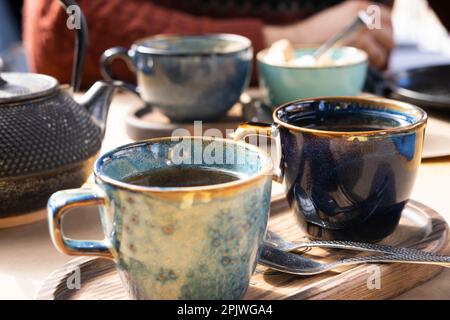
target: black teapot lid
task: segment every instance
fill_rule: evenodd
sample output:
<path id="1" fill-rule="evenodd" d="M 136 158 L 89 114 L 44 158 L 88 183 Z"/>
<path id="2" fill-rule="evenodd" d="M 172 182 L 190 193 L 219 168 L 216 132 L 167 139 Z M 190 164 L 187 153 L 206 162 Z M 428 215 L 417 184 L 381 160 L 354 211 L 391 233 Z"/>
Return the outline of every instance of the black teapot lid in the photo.
<path id="1" fill-rule="evenodd" d="M 38 98 L 49 95 L 57 90 L 59 85 L 57 80 L 52 77 L 40 74 L 30 73 L 6 72 L 0 73 L 0 104 L 6 104 L 18 102 L 25 100 Z"/>

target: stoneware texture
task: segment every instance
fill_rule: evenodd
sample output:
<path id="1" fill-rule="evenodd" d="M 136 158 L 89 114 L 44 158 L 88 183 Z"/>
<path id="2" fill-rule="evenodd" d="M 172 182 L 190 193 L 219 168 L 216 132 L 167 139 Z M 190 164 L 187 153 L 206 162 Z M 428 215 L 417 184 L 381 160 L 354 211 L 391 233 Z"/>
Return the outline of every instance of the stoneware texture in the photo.
<path id="1" fill-rule="evenodd" d="M 49 202 L 50 228 L 55 244 L 61 251 L 70 254 L 81 254 L 101 255 L 111 258 L 116 262 L 121 278 L 131 297 L 138 299 L 239 299 L 245 294 L 257 260 L 267 225 L 270 201 L 272 164 L 270 158 L 254 147 L 226 140 L 200 138 L 189 140 L 189 144 L 202 150 L 221 149 L 225 152 L 232 150 L 234 158 L 243 157 L 239 163 L 211 164 L 200 163 L 182 164 L 186 166 L 200 166 L 231 171 L 242 176 L 240 180 L 209 186 L 174 188 L 144 187 L 121 182 L 129 176 L 173 165 L 173 156 L 180 144 L 168 138 L 137 143 L 119 148 L 101 156 L 95 166 L 97 191 L 80 189 L 59 192 L 53 195 Z M 81 242 L 60 238 L 59 221 L 62 209 L 72 204 L 89 203 L 100 197 L 104 206 L 100 206 L 101 218 L 106 238 L 103 243 Z"/>
<path id="2" fill-rule="evenodd" d="M 361 91 L 363 87 L 367 72 L 367 57 L 366 53 L 358 49 L 350 47 L 343 47 L 332 50 L 331 56 L 333 59 L 344 58 L 354 58 L 355 62 L 346 64 L 341 66 L 305 67 L 291 66 L 268 64 L 264 59 L 267 49 L 258 53 L 257 60 L 260 87 L 264 90 L 265 94 L 264 102 L 269 106 L 276 107 L 284 103 L 295 100 L 305 98 L 325 96 L 351 96 L 358 95 Z M 308 48 L 296 48 L 294 53 L 297 58 L 306 54 L 310 54 L 315 50 Z"/>
<path id="3" fill-rule="evenodd" d="M 103 70 L 109 70 L 109 61 L 116 56 L 127 60 L 136 73 L 138 86 L 137 91 L 145 102 L 158 108 L 173 121 L 178 122 L 197 120 L 216 120 L 225 115 L 230 108 L 237 102 L 241 94 L 248 85 L 250 80 L 253 53 L 250 40 L 242 36 L 227 34 L 211 34 L 207 35 L 180 36 L 174 35 L 151 37 L 137 41 L 130 50 L 122 48 L 113 48 L 106 51 L 103 58 Z M 106 77 L 113 77 L 105 71 Z"/>

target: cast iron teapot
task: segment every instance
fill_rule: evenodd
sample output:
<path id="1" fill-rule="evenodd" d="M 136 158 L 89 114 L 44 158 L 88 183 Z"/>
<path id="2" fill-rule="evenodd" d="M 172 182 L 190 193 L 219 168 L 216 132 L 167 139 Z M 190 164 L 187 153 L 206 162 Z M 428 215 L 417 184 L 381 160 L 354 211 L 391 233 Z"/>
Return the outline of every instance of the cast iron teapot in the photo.
<path id="1" fill-rule="evenodd" d="M 108 110 L 114 91 L 122 83 L 98 81 L 85 93 L 80 103 L 76 102 L 68 91 L 60 87 L 57 80 L 47 75 L 28 73 L 4 73 L 0 73 L 0 219 L 31 212 L 45 207 L 48 197 L 57 190 L 78 187 L 85 182 L 91 171 L 93 162 L 100 149 L 105 129 L 105 124 Z M 77 30 L 74 69 L 72 80 L 72 87 L 75 92 L 79 86 L 87 44 L 87 27 L 84 17 L 80 11 L 81 28 Z M 65 7 L 76 3 L 73 1 L 60 1 Z"/>

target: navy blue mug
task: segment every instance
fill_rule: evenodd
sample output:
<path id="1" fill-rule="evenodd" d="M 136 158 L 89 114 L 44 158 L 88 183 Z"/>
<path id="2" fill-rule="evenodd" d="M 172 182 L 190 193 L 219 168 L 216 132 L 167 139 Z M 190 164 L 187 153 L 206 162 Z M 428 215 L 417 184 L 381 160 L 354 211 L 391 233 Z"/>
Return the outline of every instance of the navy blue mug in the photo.
<path id="1" fill-rule="evenodd" d="M 240 125 L 235 135 L 236 140 L 252 134 L 270 136 L 278 141 L 280 152 L 280 177 L 285 182 L 288 201 L 303 230 L 312 238 L 329 240 L 377 241 L 391 234 L 399 223 L 402 211 L 410 196 L 421 159 L 427 115 L 423 110 L 410 104 L 387 99 L 364 97 L 322 97 L 291 102 L 278 107 L 273 114 L 274 124 L 247 123 Z"/>
<path id="2" fill-rule="evenodd" d="M 131 69 L 136 73 L 138 87 L 130 83 L 123 84 L 128 88 L 136 93 L 148 104 L 156 107 L 173 121 L 182 122 L 197 120 L 216 120 L 225 115 L 230 108 L 238 101 L 241 94 L 247 87 L 250 80 L 253 54 L 251 41 L 247 37 L 231 34 L 206 34 L 204 35 L 160 35 L 146 38 L 136 41 L 130 49 L 119 47 L 111 48 L 105 51 L 101 59 L 101 70 L 104 78 L 110 80 L 118 78 L 112 73 L 111 64 L 114 59 L 120 58 L 126 61 Z"/>

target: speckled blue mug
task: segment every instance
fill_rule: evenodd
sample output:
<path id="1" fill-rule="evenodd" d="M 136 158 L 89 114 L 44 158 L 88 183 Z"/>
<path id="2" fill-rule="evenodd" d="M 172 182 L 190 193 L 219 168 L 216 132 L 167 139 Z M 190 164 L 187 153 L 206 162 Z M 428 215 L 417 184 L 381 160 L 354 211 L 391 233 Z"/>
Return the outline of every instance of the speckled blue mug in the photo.
<path id="1" fill-rule="evenodd" d="M 54 246 L 67 255 L 88 255 L 105 257 L 115 261 L 124 285 L 133 299 L 240 299 L 245 293 L 257 261 L 267 226 L 271 193 L 272 163 L 270 157 L 256 147 L 247 144 L 224 139 L 184 137 L 154 139 L 122 146 L 101 156 L 95 164 L 95 187 L 60 191 L 52 195 L 48 203 L 49 227 Z M 232 172 L 239 176 L 238 180 L 219 184 L 194 187 L 176 187 L 168 188 L 141 186 L 124 182 L 128 177 L 170 167 L 175 164 L 174 155 L 178 153 L 181 142 L 192 148 L 193 152 L 178 165 L 198 167 Z M 101 241 L 85 241 L 66 238 L 62 231 L 62 217 L 69 208 L 99 204 L 105 240 Z M 198 158 L 199 152 L 203 155 L 215 149 L 214 162 Z M 222 162 L 216 155 L 224 155 Z"/>

